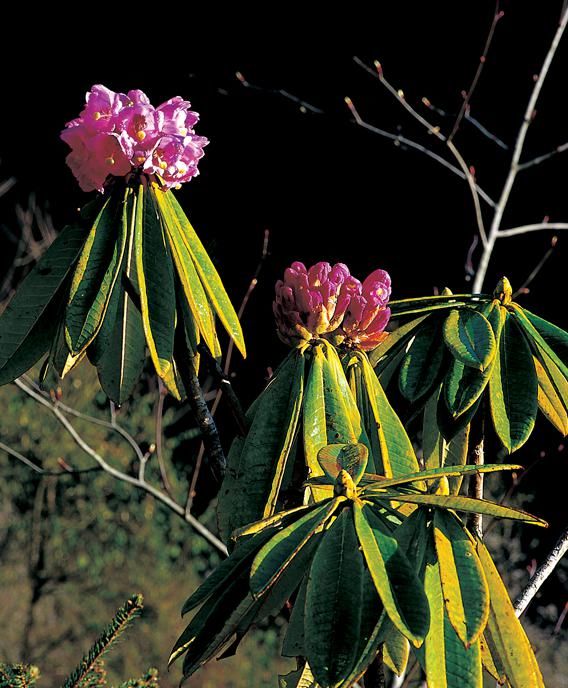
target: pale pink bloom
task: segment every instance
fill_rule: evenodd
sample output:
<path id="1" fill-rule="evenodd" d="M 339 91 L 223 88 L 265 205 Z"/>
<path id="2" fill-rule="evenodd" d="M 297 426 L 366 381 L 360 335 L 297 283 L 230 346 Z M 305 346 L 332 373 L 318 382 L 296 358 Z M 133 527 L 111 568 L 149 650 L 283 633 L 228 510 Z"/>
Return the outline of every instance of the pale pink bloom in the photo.
<path id="1" fill-rule="evenodd" d="M 390 277 L 386 271 L 378 269 L 369 275 L 363 282 L 361 293 L 354 295 L 347 308 L 341 329 L 346 338 L 345 343 L 363 350 L 372 350 L 387 336 L 384 331 L 389 320 L 391 312 L 387 306 L 391 293 L 391 282 Z"/>

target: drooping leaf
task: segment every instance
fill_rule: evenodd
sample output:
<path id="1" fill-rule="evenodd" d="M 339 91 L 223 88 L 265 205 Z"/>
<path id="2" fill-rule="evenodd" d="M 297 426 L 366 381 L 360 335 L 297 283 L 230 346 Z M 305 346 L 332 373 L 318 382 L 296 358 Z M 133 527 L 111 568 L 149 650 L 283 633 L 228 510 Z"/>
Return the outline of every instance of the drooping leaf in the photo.
<path id="1" fill-rule="evenodd" d="M 304 450 L 306 464 L 308 468 L 308 478 L 315 478 L 324 474 L 318 460 L 318 453 L 321 448 L 327 445 L 327 431 L 323 372 L 323 366 L 325 358 L 321 345 L 312 347 L 312 358 L 307 378 L 304 396 L 302 418 Z M 316 487 L 310 487 L 315 501 L 324 496 L 320 488 Z"/>
<path id="2" fill-rule="evenodd" d="M 156 372 L 161 378 L 165 378 L 171 368 L 174 348 L 174 340 L 176 309 L 174 275 L 172 262 L 163 233 L 161 222 L 151 193 L 143 183 L 139 185 L 137 200 L 134 244 L 143 323 L 146 340 Z"/>
<path id="3" fill-rule="evenodd" d="M 461 415 L 454 417 L 448 409 L 444 394 L 441 394 L 438 400 L 437 413 L 436 419 L 438 427 L 442 435 L 447 442 L 451 441 L 469 425 L 479 409 L 481 398 L 480 396 L 469 409 L 461 413 Z"/>
<path id="4" fill-rule="evenodd" d="M 488 628 L 486 627 L 485 633 L 482 636 L 479 641 L 481 653 L 482 664 L 485 670 L 501 685 L 506 682 L 506 674 L 500 662 L 495 660 L 497 653 Z"/>
<path id="5" fill-rule="evenodd" d="M 246 356 L 246 349 L 240 322 L 222 282 L 212 261 L 180 205 L 171 191 L 158 196 L 160 192 L 156 191 L 156 196 L 170 205 L 178 225 L 178 230 L 193 258 L 197 271 L 214 309 L 221 322 L 243 356 Z"/>
<path id="6" fill-rule="evenodd" d="M 443 385 L 444 397 L 448 410 L 453 418 L 457 418 L 471 409 L 479 399 L 489 381 L 492 364 L 487 370 L 483 372 L 471 367 L 463 365 L 460 361 L 454 359 L 450 365 L 444 379 Z"/>
<path id="7" fill-rule="evenodd" d="M 508 314 L 502 330 L 498 352 L 492 372 L 489 386 L 491 414 L 496 432 L 505 448 L 510 452 L 515 451 L 525 443 L 533 429 L 537 412 L 538 383 L 532 354 L 525 338 L 513 318 Z"/>
<path id="8" fill-rule="evenodd" d="M 568 366 L 568 333 L 564 330 L 523 308 L 523 313 L 537 331 L 566 366 Z"/>
<path id="9" fill-rule="evenodd" d="M 130 395 L 142 371 L 145 358 L 145 341 L 141 313 L 135 299 L 139 298 L 137 273 L 134 252 L 134 239 L 135 197 L 130 195 L 123 209 L 123 230 L 127 236 L 127 243 L 122 263 L 120 275 L 111 294 L 106 316 L 92 346 L 87 350 L 91 361 L 96 365 L 101 386 L 109 398 L 120 406 Z"/>
<path id="10" fill-rule="evenodd" d="M 407 667 L 410 651 L 410 646 L 408 641 L 395 627 L 391 620 L 387 617 L 384 622 L 381 634 L 384 643 L 383 650 L 383 662 L 398 676 L 403 675 Z"/>
<path id="11" fill-rule="evenodd" d="M 351 510 L 344 509 L 325 534 L 317 550 L 308 575 L 305 608 L 305 643 L 308 662 L 317 682 L 325 686 L 335 686 L 348 675 L 356 659 L 355 653 L 358 647 L 361 610 L 362 581 L 364 573 L 363 557 L 360 553 Z"/>
<path id="12" fill-rule="evenodd" d="M 398 630 L 416 646 L 421 644 L 428 630 L 429 619 L 428 604 L 421 585 L 407 558 L 398 542 L 380 518 L 374 514 L 368 504 L 362 507 L 358 504 L 354 504 L 355 524 L 358 538 L 369 570 L 386 612 Z"/>
<path id="13" fill-rule="evenodd" d="M 222 535 L 226 540 L 233 530 L 273 513 L 280 485 L 297 431 L 302 401 L 305 357 L 297 350 L 293 350 L 271 380 L 258 401 L 246 439 L 237 438 L 229 451 L 227 471 L 219 496 L 218 517 Z"/>
<path id="14" fill-rule="evenodd" d="M 440 310 L 457 309 L 472 305 L 473 306 L 483 302 L 485 298 L 480 298 L 476 295 L 467 294 L 461 295 L 447 295 L 443 295 L 413 298 L 409 299 L 391 301 L 389 304 L 393 318 L 402 317 L 406 317 L 413 314 L 428 313 Z"/>
<path id="15" fill-rule="evenodd" d="M 405 348 L 408 342 L 418 328 L 430 315 L 426 314 L 419 317 L 398 327 L 392 332 L 389 333 L 388 337 L 369 353 L 369 360 L 373 368 L 378 365 L 384 368 L 383 362 L 388 358 L 392 358 L 401 348 Z"/>
<path id="16" fill-rule="evenodd" d="M 65 299 L 65 281 L 80 251 L 86 236 L 86 231 L 80 226 L 66 226 L 24 280 L 0 317 L 0 384 L 5 384 L 15 379 L 32 367 L 48 349 L 57 325 L 60 305 Z"/>
<path id="17" fill-rule="evenodd" d="M 544 688 L 544 682 L 531 646 L 522 626 L 516 616 L 515 611 L 504 584 L 486 547 L 480 540 L 476 538 L 476 549 L 485 573 L 490 595 L 490 611 L 488 623 L 488 629 L 497 654 L 494 660 L 498 659 L 504 670 L 511 688 Z"/>
<path id="18" fill-rule="evenodd" d="M 303 579 L 294 602 L 282 648 L 282 655 L 288 657 L 297 657 L 306 655 L 305 644 L 305 605 L 308 576 L 306 575 Z"/>
<path id="19" fill-rule="evenodd" d="M 430 317 L 428 321 L 418 330 L 401 366 L 399 380 L 399 386 L 402 394 L 409 402 L 414 402 L 428 395 L 432 390 L 440 374 L 444 357 L 445 349 L 444 344 L 439 332 L 440 328 L 440 321 L 434 317 Z"/>
<path id="20" fill-rule="evenodd" d="M 372 495 L 373 500 L 387 500 L 399 502 L 406 502 L 425 505 L 467 513 L 475 513 L 502 518 L 507 518 L 538 526 L 547 527 L 546 521 L 520 510 L 502 506 L 493 502 L 457 495 L 417 494 L 401 494 L 396 491 L 389 494 Z"/>
<path id="21" fill-rule="evenodd" d="M 487 369 L 496 353 L 496 345 L 494 333 L 490 323 L 480 312 L 469 308 L 451 310 L 444 323 L 443 329 L 444 339 L 447 346 L 455 358 L 466 366 L 475 368 L 482 371 Z"/>
<path id="22" fill-rule="evenodd" d="M 118 192 L 111 194 L 94 222 L 77 262 L 77 266 L 73 274 L 66 313 L 66 340 L 72 354 L 78 355 L 92 342 L 103 322 L 111 294 L 117 278 L 126 246 L 126 236 L 124 224 L 120 219 L 132 190 L 127 189 L 122 198 Z"/>
<path id="23" fill-rule="evenodd" d="M 416 652 L 425 669 L 429 688 L 482 688 L 483 682 L 479 643 L 476 642 L 467 650 L 451 625 L 445 612 L 444 600 L 445 594 L 442 589 L 440 574 L 440 565 L 435 554 L 432 543 L 429 543 L 424 572 L 424 587 L 429 603 L 431 618 L 429 630 L 423 647 Z"/>
<path id="24" fill-rule="evenodd" d="M 183 289 L 183 293 L 198 329 L 206 345 L 214 356 L 217 349 L 217 341 L 214 324 L 214 317 L 211 311 L 209 299 L 198 274 L 191 251 L 181 228 L 172 210 L 164 200 L 164 194 L 170 192 L 155 191 L 154 196 L 157 202 L 166 236 L 177 273 Z"/>
<path id="25" fill-rule="evenodd" d="M 285 528 L 272 537 L 260 550 L 254 558 L 250 571 L 250 587 L 253 595 L 258 596 L 263 594 L 282 574 L 286 568 L 313 536 L 331 517 L 342 502 L 342 498 L 336 498 L 322 504 Z"/>
<path id="26" fill-rule="evenodd" d="M 380 458 L 384 474 L 388 477 L 397 477 L 418 471 L 418 464 L 412 444 L 403 425 L 390 404 L 378 380 L 365 355 L 360 353 L 357 357 L 362 369 L 364 382 L 372 411 L 374 416 L 374 429 L 378 435 L 380 450 Z"/>
<path id="27" fill-rule="evenodd" d="M 471 540 L 452 514 L 436 510 L 434 514 L 433 531 L 436 551 L 438 558 L 440 577 L 448 619 L 464 646 L 469 647 L 479 638 L 485 627 L 489 612 L 489 594 L 482 568 Z"/>
<path id="28" fill-rule="evenodd" d="M 548 341 L 532 323 L 536 316 L 532 316 L 533 320 L 529 319 L 527 313 L 518 304 L 512 303 L 510 306 L 512 310 L 512 316 L 516 322 L 526 334 L 527 338 L 545 352 L 560 370 L 565 377 L 568 377 L 568 365 L 548 342 L 552 339 L 556 347 L 559 348 L 563 356 L 565 351 L 564 347 L 558 345 L 565 340 L 560 334 L 555 331 L 560 328 L 555 328 L 553 337 L 551 337 L 552 331 L 548 326 Z M 551 323 L 547 323 L 547 325 L 553 327 Z M 542 328 L 542 323 L 547 321 L 542 321 L 540 325 Z"/>
<path id="29" fill-rule="evenodd" d="M 566 436 L 568 433 L 568 405 L 559 394 L 557 388 L 538 359 L 534 356 L 533 360 L 538 380 L 538 407 L 560 433 Z"/>

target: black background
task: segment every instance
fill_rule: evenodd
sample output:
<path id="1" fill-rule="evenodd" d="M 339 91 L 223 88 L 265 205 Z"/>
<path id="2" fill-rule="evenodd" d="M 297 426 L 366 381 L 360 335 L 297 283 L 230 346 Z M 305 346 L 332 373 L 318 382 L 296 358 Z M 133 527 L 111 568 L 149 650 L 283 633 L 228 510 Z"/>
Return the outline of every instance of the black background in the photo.
<path id="1" fill-rule="evenodd" d="M 276 3 L 261 10 L 250 5 L 196 7 L 178 4 L 137 7 L 135 3 L 110 3 L 50 8 L 45 17 L 23 7 L 4 30 L 0 139 L 1 175 L 15 175 L 19 184 L 0 201 L 2 224 L 15 226 L 14 206 L 34 191 L 61 227 L 86 200 L 65 164 L 66 146 L 57 138 L 66 121 L 78 115 L 91 84 L 101 83 L 119 92 L 141 87 L 156 105 L 179 93 L 202 115 L 197 132 L 211 139 L 197 177 L 177 194 L 211 253 L 235 303 L 239 303 L 258 262 L 265 227 L 270 229 L 270 255 L 243 321 L 249 349 L 248 362 L 235 361 L 237 391 L 249 401 L 262 387 L 267 367 L 277 365 L 285 350 L 275 337 L 271 308 L 274 282 L 292 260 L 346 262 L 359 278 L 379 266 L 392 273 L 394 298 L 424 295 L 447 285 L 457 292 L 468 289 L 463 262 L 476 230 L 471 197 L 466 183 L 419 153 L 405 150 L 354 125 L 342 99 L 348 94 L 368 122 L 415 139 L 450 159 L 442 144 L 432 139 L 376 81 L 353 63 L 353 55 L 382 61 L 386 77 L 422 112 L 422 95 L 449 112 L 456 112 L 475 71 L 495 8 L 491 0 L 463 0 L 458 2 L 350 3 L 332 11 L 319 4 Z M 472 101 L 472 114 L 512 148 L 533 83 L 557 26 L 561 1 L 502 2 L 505 15 L 499 24 L 482 79 Z M 567 221 L 566 153 L 519 176 L 502 226 L 509 227 L 544 219 Z M 543 153 L 568 140 L 566 81 L 568 46 L 563 44 L 557 53 L 528 136 L 524 159 Z M 566 452 L 557 452 L 559 437 L 546 429 L 517 458 L 529 464 L 542 449 L 548 458 L 533 473 L 543 496 L 531 508 L 554 523 L 545 544 L 552 542 L 563 521 L 557 504 L 565 502 Z M 568 231 L 521 303 L 567 329 L 566 286 Z M 551 231 L 501 241 L 494 254 L 485 287 L 491 288 L 503 273 L 518 287 L 550 245 Z M 465 122 L 455 141 L 469 164 L 475 167 L 478 181 L 494 198 L 499 195 L 511 156 Z M 282 88 L 324 110 L 324 114 L 302 113 L 294 102 L 271 92 Z M 234 76 L 237 69 L 262 90 L 245 89 Z M 9 261 L 11 248 L 6 241 L 0 259 Z M 431 117 L 444 128 L 452 121 Z"/>

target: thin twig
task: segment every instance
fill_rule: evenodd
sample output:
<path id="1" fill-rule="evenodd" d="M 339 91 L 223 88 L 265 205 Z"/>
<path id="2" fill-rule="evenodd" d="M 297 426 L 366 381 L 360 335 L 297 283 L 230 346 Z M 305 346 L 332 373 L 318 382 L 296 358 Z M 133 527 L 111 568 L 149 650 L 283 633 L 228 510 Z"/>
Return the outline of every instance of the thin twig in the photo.
<path id="1" fill-rule="evenodd" d="M 459 129 L 462 120 L 467 112 L 469 111 L 471 99 L 476 88 L 487 59 L 487 57 L 495 32 L 498 23 L 504 14 L 499 8 L 499 0 L 497 0 L 494 14 L 482 54 L 479 59 L 478 66 L 471 84 L 465 95 L 462 105 L 447 141 L 452 141 Z"/>
<path id="2" fill-rule="evenodd" d="M 551 230 L 568 230 L 568 223 L 555 223 L 541 222 L 543 223 L 528 224 L 504 230 L 500 230 L 498 233 L 497 238 L 502 238 L 520 235 L 536 231 Z"/>
<path id="3" fill-rule="evenodd" d="M 498 201 L 490 228 L 488 238 L 481 256 L 473 286 L 473 292 L 481 292 L 496 239 L 501 235 L 500 229 L 502 221 L 519 169 L 519 164 L 530 124 L 533 119 L 537 102 L 568 21 L 568 8 L 563 13 L 558 27 L 545 58 L 540 72 L 534 84 L 517 137 L 508 174 Z M 511 229 L 504 236 L 511 236 Z"/>
<path id="4" fill-rule="evenodd" d="M 375 70 L 373 70 L 357 57 L 353 57 L 354 61 L 367 72 L 378 78 L 380 82 L 395 99 L 431 134 L 445 144 L 455 158 L 469 186 L 471 193 L 474 206 L 477 225 L 479 233 L 484 245 L 488 244 L 483 217 L 480 207 L 479 195 L 474 175 L 453 142 L 440 131 L 440 127 L 433 125 L 427 120 L 413 107 L 407 101 L 402 90 L 395 89 L 385 77 L 381 63 L 377 60 L 374 62 Z"/>
<path id="5" fill-rule="evenodd" d="M 553 254 L 558 242 L 558 238 L 553 235 L 550 246 L 522 284 L 513 294 L 513 299 L 514 299 L 521 294 L 526 294 L 529 290 L 529 286 L 538 275 L 546 263 Z"/>
<path id="6" fill-rule="evenodd" d="M 568 550 L 568 526 L 563 532 L 552 550 L 541 565 L 536 571 L 525 588 L 517 598 L 514 604 L 516 614 L 519 618 L 536 595 L 546 580 L 554 570 L 564 555 Z"/>
<path id="7" fill-rule="evenodd" d="M 181 517 L 190 525 L 205 539 L 219 551 L 226 556 L 228 552 L 224 544 L 191 514 L 186 513 L 184 507 L 179 504 L 166 494 L 145 481 L 118 470 L 109 464 L 85 441 L 59 408 L 46 399 L 40 394 L 25 384 L 20 378 L 13 383 L 26 394 L 48 409 L 61 424 L 80 448 L 97 463 L 99 467 L 114 478 L 129 484 L 151 495 L 175 513 Z"/>
<path id="8" fill-rule="evenodd" d="M 568 142 L 558 146 L 553 150 L 549 152 L 536 157 L 526 162 L 518 164 L 518 170 L 519 172 L 530 168 L 534 166 L 542 163 L 551 158 L 568 150 Z"/>
<path id="9" fill-rule="evenodd" d="M 69 467 L 60 471 L 54 471 L 45 469 L 39 466 L 19 452 L 2 442 L 0 442 L 0 449 L 4 451 L 11 456 L 23 463 L 29 468 L 40 475 L 49 476 L 55 476 L 74 475 L 95 472 L 99 472 L 103 469 L 98 466 L 82 469 L 76 469 Z"/>

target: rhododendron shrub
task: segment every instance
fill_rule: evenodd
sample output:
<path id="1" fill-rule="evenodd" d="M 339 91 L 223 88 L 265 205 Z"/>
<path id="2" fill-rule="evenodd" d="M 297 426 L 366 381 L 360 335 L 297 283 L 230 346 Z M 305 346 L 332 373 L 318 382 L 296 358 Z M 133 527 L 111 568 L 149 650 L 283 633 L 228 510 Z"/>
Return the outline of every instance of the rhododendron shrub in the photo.
<path id="1" fill-rule="evenodd" d="M 512 688 L 545 688 L 534 653 L 484 542 L 462 515 L 509 518 L 528 525 L 545 526 L 541 518 L 465 493 L 463 480 L 491 472 L 520 470 L 518 464 L 468 464 L 471 426 L 489 419 L 506 453 L 513 453 L 528 440 L 540 410 L 564 436 L 568 431 L 568 334 L 513 302 L 511 284 L 503 277 L 492 294 L 452 294 L 391 301 L 391 278 L 381 267 L 360 281 L 344 263 L 319 262 L 309 268 L 296 260 L 276 284 L 273 309 L 278 337 L 290 350 L 259 397 L 251 406 L 229 451 L 227 472 L 218 497 L 218 526 L 231 554 L 186 601 L 182 613 L 195 612 L 173 649 L 171 661 L 183 656 L 184 679 L 213 657 L 232 655 L 250 627 L 286 608 L 289 613 L 282 654 L 296 659 L 298 669 L 279 679 L 286 688 L 349 688 L 375 663 L 401 676 L 413 652 L 431 688 L 482 688 L 483 673 Z M 0 385 L 12 381 L 43 358 L 39 379 L 46 385 L 69 372 L 86 354 L 97 368 L 103 390 L 119 405 L 133 392 L 148 350 L 155 372 L 174 396 L 207 408 L 197 377 L 200 350 L 220 358 L 215 319 L 219 320 L 244 355 L 245 349 L 241 326 L 217 272 L 171 189 L 195 177 L 207 140 L 194 132 L 199 117 L 180 96 L 154 107 L 142 91 L 119 93 L 94 85 L 79 117 L 69 122 L 61 136 L 70 147 L 67 162 L 83 190 L 97 192 L 73 225 L 64 229 L 21 286 L 0 318 Z M 414 443 L 409 433 L 418 418 L 422 429 Z"/>

